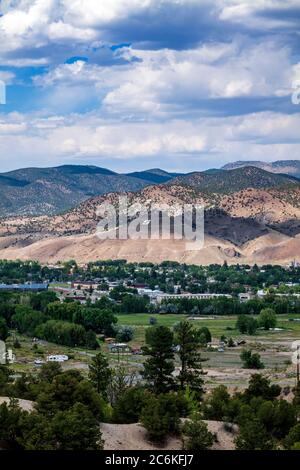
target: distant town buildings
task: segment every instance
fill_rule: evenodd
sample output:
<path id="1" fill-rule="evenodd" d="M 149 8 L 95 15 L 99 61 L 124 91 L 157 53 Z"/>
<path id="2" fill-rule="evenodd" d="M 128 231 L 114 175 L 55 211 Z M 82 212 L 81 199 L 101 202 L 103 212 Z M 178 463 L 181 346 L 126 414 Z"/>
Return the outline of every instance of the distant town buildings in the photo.
<path id="1" fill-rule="evenodd" d="M 36 292 L 48 290 L 49 284 L 47 283 L 27 283 L 23 284 L 0 284 L 0 291 L 31 291 Z"/>

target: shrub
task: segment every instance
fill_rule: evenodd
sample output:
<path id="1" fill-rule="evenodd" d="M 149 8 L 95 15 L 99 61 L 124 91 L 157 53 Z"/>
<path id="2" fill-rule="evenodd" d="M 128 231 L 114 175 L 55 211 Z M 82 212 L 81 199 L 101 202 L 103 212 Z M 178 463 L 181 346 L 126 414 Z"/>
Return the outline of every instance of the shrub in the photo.
<path id="1" fill-rule="evenodd" d="M 184 442 L 184 446 L 185 450 L 189 450 L 198 451 L 207 450 L 211 448 L 214 442 L 214 435 L 210 432 L 208 430 L 207 424 L 201 420 L 199 414 L 195 414 L 191 420 L 186 421 L 183 427 Z"/>
<path id="2" fill-rule="evenodd" d="M 251 350 L 243 350 L 240 356 L 243 363 L 243 367 L 249 369 L 263 369 L 264 365 L 260 358 L 260 356 L 258 353 L 254 353 L 253 354 Z"/>

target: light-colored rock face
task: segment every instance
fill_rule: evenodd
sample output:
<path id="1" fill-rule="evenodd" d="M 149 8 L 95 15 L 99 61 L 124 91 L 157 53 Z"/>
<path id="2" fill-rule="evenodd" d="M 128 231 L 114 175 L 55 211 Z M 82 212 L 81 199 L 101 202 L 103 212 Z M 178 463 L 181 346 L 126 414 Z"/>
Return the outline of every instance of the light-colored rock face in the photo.
<path id="1" fill-rule="evenodd" d="M 300 237 L 292 238 L 281 235 L 270 233 L 238 248 L 231 243 L 211 237 L 206 237 L 204 249 L 197 251 L 187 251 L 185 240 L 109 240 L 101 241 L 93 235 L 73 236 L 46 239 L 37 241 L 27 246 L 20 246 L 12 245 L 0 250 L 0 258 L 5 259 L 37 260 L 43 263 L 52 263 L 74 259 L 80 264 L 91 261 L 113 259 L 125 259 L 131 262 L 139 262 L 146 261 L 158 263 L 168 260 L 177 261 L 181 263 L 207 265 L 215 263 L 222 264 L 225 260 L 230 264 L 255 264 L 262 264 L 271 263 L 285 265 L 292 260 L 300 261 Z"/>
<path id="2" fill-rule="evenodd" d="M 97 208 L 104 202 L 116 205 L 120 194 L 114 193 L 91 199 L 65 214 L 49 217 L 45 216 L 28 218 L 22 217 L 0 220 L 0 257 L 8 259 L 34 259 L 44 263 L 74 259 L 81 264 L 89 261 L 109 259 L 126 259 L 133 262 L 140 261 L 161 262 L 165 260 L 174 260 L 182 263 L 201 264 L 222 263 L 226 260 L 230 264 L 240 263 L 259 264 L 269 263 L 286 264 L 295 259 L 300 262 L 300 187 L 279 190 L 258 190 L 248 189 L 227 195 L 203 194 L 191 188 L 175 184 L 170 186 L 160 185 L 149 187 L 137 193 L 125 193 L 129 204 L 166 204 L 173 208 L 178 204 L 193 203 L 205 205 L 207 209 L 205 220 L 205 244 L 203 249 L 194 251 L 187 250 L 185 240 L 99 240 L 96 236 L 96 228 L 99 218 L 96 214 Z"/>

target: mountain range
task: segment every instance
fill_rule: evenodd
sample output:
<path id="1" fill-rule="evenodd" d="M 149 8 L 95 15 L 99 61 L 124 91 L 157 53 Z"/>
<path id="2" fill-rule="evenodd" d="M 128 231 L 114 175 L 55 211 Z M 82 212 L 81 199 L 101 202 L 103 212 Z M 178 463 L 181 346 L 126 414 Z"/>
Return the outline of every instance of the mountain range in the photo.
<path id="1" fill-rule="evenodd" d="M 222 169 L 226 170 L 230 170 L 244 167 L 249 166 L 260 168 L 273 173 L 281 173 L 300 178 L 300 160 L 282 160 L 269 163 L 258 161 L 239 161 L 232 163 L 226 164 Z"/>
<path id="2" fill-rule="evenodd" d="M 173 181 L 192 186 L 209 193 L 224 193 L 249 187 L 259 188 L 270 187 L 276 187 L 282 184 L 293 184 L 292 178 L 300 174 L 299 162 L 288 162 L 281 167 L 286 176 L 279 174 L 275 176 L 268 170 L 263 173 L 249 170 L 247 175 L 242 169 L 245 163 L 239 162 L 223 168 L 185 174 L 168 172 L 160 169 L 153 169 L 125 174 L 120 174 L 107 169 L 94 166 L 74 165 L 67 165 L 51 168 L 26 168 L 0 174 L 0 217 L 5 217 L 13 215 L 54 215 L 70 209 L 91 197 L 113 192 L 138 191 L 150 185 L 161 184 L 168 184 Z M 265 170 L 259 166 L 258 161 L 250 167 Z M 276 162 L 276 168 L 279 168 L 279 162 Z M 232 173 L 233 168 L 239 170 Z"/>
<path id="3" fill-rule="evenodd" d="M 57 214 L 11 215 L 0 220 L 0 258 L 15 259 L 36 259 L 42 262 L 55 262 L 63 260 L 76 259 L 79 263 L 100 259 L 126 259 L 130 261 L 145 261 L 160 262 L 168 259 L 186 263 L 205 264 L 226 262 L 231 263 L 286 264 L 295 259 L 300 263 L 300 180 L 293 176 L 269 172 L 256 166 L 241 166 L 235 169 L 225 169 L 180 175 L 168 173 L 161 170 L 149 170 L 138 174 L 118 175 L 110 171 L 91 167 L 76 170 L 71 167 L 55 169 L 60 176 L 64 172 L 64 184 L 77 181 L 81 188 L 87 188 L 87 181 L 98 181 L 98 177 L 106 179 L 119 177 L 118 181 L 126 182 L 125 192 L 116 186 L 109 192 L 104 190 L 72 207 Z M 205 247 L 197 251 L 186 251 L 185 240 L 129 240 L 99 240 L 96 235 L 96 226 L 101 219 L 97 213 L 97 208 L 103 203 L 117 204 L 120 192 L 126 195 L 130 204 L 168 204 L 171 208 L 179 204 L 200 204 L 205 206 Z M 7 174 L 3 177 L 23 182 L 29 180 L 25 169 L 17 175 Z M 132 191 L 128 187 L 128 182 L 135 185 Z M 97 191 L 96 184 L 92 191 Z"/>
<path id="4" fill-rule="evenodd" d="M 165 182 L 173 178 L 172 174 L 153 170 L 125 175 L 116 173 L 110 170 L 93 166 L 65 165 L 60 167 L 50 168 L 29 168 L 12 171 L 4 174 L 0 174 L 0 216 L 21 215 L 31 215 L 54 214 L 67 210 L 92 196 L 103 194 L 113 191 L 136 191 L 148 185 Z"/>

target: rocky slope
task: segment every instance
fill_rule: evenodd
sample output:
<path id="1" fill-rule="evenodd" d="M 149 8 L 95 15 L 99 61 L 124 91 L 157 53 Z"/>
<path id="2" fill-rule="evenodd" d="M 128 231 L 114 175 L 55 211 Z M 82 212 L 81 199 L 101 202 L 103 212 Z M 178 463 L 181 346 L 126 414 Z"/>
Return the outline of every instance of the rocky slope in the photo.
<path id="1" fill-rule="evenodd" d="M 170 207 L 169 213 L 176 216 L 176 205 L 193 204 L 205 205 L 205 246 L 200 250 L 188 250 L 185 240 L 167 239 L 153 240 L 149 239 L 133 240 L 99 240 L 96 235 L 96 227 L 101 218 L 96 211 L 103 202 L 118 205 L 119 193 L 113 193 L 88 199 L 75 208 L 60 215 L 35 217 L 16 217 L 4 219 L 0 222 L 0 258 L 37 259 L 44 262 L 73 259 L 83 263 L 89 260 L 122 258 L 131 261 L 147 261 L 160 262 L 167 259 L 181 262 L 201 264 L 220 263 L 226 261 L 230 263 L 271 263 L 286 264 L 296 258 L 300 263 L 300 184 L 291 179 L 275 175 L 266 175 L 263 171 L 263 178 L 255 183 L 260 189 L 253 189 L 253 174 L 258 174 L 251 170 L 248 188 L 226 192 L 201 190 L 197 187 L 180 184 L 180 177 L 169 183 L 151 186 L 136 192 L 121 193 L 128 198 L 128 205 L 144 204 L 149 209 L 151 204 L 161 205 L 166 204 Z M 273 176 L 280 183 L 275 187 Z M 246 168 L 246 176 L 250 171 Z"/>
<path id="2" fill-rule="evenodd" d="M 273 173 L 280 173 L 285 174 L 299 178 L 300 178 L 300 160 L 284 160 L 282 161 L 277 161 L 269 163 L 258 161 L 239 161 L 225 165 L 222 169 L 227 170 L 231 170 L 239 168 L 246 166 L 251 166 L 260 168 Z"/>
<path id="3" fill-rule="evenodd" d="M 155 170 L 126 175 L 118 174 L 106 169 L 92 166 L 66 165 L 55 168 L 28 168 L 14 171 L 0 175 L 0 217 L 15 215 L 49 215 L 70 209 L 85 200 L 93 196 L 107 193 L 111 191 L 136 191 L 148 185 L 170 180 L 174 175 L 166 172 L 162 175 Z"/>

